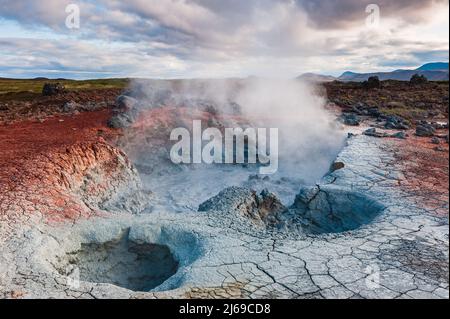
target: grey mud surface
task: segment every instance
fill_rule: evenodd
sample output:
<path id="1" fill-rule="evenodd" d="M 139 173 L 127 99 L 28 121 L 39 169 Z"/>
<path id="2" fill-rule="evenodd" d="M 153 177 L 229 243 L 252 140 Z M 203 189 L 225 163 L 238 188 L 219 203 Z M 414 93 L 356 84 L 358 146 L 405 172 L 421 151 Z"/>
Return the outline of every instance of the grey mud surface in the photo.
<path id="1" fill-rule="evenodd" d="M 386 141 L 365 136 L 354 136 L 336 159 L 345 163 L 345 167 L 325 177 L 318 187 L 360 193 L 373 199 L 376 207 L 383 205 L 373 216 L 357 225 L 351 225 L 347 231 L 333 232 L 302 231 L 292 219 L 285 223 L 285 227 L 266 227 L 260 223 L 256 223 L 239 212 L 240 206 L 232 211 L 224 205 L 220 208 L 199 212 L 174 213 L 162 210 L 140 214 L 122 213 L 93 218 L 63 225 L 48 225 L 37 218 L 22 221 L 13 229 L 0 225 L 0 297 L 21 298 L 238 298 L 449 298 L 448 217 L 438 217 L 421 205 L 421 197 L 404 194 L 397 185 L 403 174 L 393 168 L 394 157 L 383 145 Z M 150 273 L 139 273 L 139 269 L 131 271 L 132 278 L 158 277 L 163 283 L 146 292 L 130 290 L 104 281 L 120 283 L 123 287 L 130 283 L 122 274 L 128 267 L 121 264 L 120 251 L 104 262 L 99 275 L 90 263 L 97 256 L 82 251 L 89 245 L 105 257 L 105 243 L 118 243 L 124 237 L 135 246 L 160 248 L 147 261 L 155 270 Z M 143 262 L 129 254 L 129 247 L 122 248 L 128 264 Z M 161 270 L 165 265 L 175 273 L 170 277 L 171 270 Z M 352 205 L 352 195 L 344 205 Z M 145 289 L 141 285 L 129 287 Z M 77 271 L 82 273 L 78 282 Z"/>

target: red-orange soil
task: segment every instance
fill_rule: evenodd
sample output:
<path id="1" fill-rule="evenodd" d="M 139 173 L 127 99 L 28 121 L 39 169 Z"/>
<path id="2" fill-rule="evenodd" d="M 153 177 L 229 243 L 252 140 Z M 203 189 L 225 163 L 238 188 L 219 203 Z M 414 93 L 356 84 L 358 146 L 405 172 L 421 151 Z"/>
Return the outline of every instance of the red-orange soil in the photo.
<path id="1" fill-rule="evenodd" d="M 75 181 L 82 179 L 83 172 L 90 168 L 98 165 L 102 161 L 109 165 L 114 169 L 115 153 L 120 152 L 109 145 L 104 141 L 117 135 L 116 131 L 110 129 L 105 125 L 110 114 L 109 109 L 100 111 L 82 113 L 75 115 L 61 115 L 47 118 L 43 122 L 27 120 L 7 125 L 0 126 L 0 218 L 14 219 L 13 215 L 39 213 L 53 220 L 77 218 L 81 215 L 88 215 L 92 212 L 70 194 L 70 190 L 74 190 L 77 186 Z"/>

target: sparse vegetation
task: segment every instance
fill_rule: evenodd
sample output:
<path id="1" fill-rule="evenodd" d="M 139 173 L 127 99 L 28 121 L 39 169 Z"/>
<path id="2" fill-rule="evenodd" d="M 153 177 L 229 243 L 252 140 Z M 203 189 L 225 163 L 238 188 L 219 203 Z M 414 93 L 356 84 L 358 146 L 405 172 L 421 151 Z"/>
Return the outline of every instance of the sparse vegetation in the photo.
<path id="1" fill-rule="evenodd" d="M 397 115 L 410 120 L 419 119 L 439 118 L 444 119 L 448 117 L 449 85 L 449 81 L 433 82 L 428 82 L 412 86 L 409 82 L 389 80 L 390 81 L 382 81 L 382 89 L 378 90 L 368 90 L 362 87 L 360 83 L 354 82 L 332 82 L 323 84 L 326 90 L 326 95 L 328 99 L 344 109 L 351 110 L 355 107 L 363 106 L 363 108 L 375 108 L 385 115 Z"/>
<path id="2" fill-rule="evenodd" d="M 123 88 L 129 83 L 129 79 L 124 78 L 122 79 L 106 79 L 84 80 L 79 81 L 75 80 L 71 80 L 59 79 L 51 80 L 43 78 L 35 79 L 10 79 L 0 78 L 0 95 L 7 93 L 16 93 L 20 92 L 37 93 L 41 93 L 45 83 L 61 83 L 68 90 L 102 89 Z"/>
<path id="3" fill-rule="evenodd" d="M 71 91 L 95 90 L 108 89 L 123 89 L 129 84 L 129 79 L 106 79 L 82 80 L 83 81 L 59 79 L 51 80 L 43 78 L 33 79 L 12 79 L 0 78 L 0 102 L 17 101 L 30 101 L 42 95 L 42 91 L 45 84 L 48 83 L 54 84 L 59 83 L 64 86 L 66 90 Z"/>

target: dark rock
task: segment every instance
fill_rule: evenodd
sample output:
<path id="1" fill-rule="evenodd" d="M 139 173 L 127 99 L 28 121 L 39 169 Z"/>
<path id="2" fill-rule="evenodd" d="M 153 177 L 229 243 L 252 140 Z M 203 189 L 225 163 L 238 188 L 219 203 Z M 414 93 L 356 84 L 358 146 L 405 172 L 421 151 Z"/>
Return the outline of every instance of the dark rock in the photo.
<path id="1" fill-rule="evenodd" d="M 436 144 L 436 145 L 440 144 L 440 139 L 437 137 L 432 137 L 431 142 L 432 144 Z"/>
<path id="2" fill-rule="evenodd" d="M 346 113 L 342 114 L 342 120 L 345 125 L 352 126 L 358 126 L 360 125 L 360 121 L 359 117 L 354 114 L 353 114 Z"/>
<path id="3" fill-rule="evenodd" d="M 341 169 L 345 167 L 345 164 L 342 162 L 334 162 L 330 167 L 330 172 L 334 172 L 335 171 Z"/>
<path id="4" fill-rule="evenodd" d="M 436 130 L 435 129 L 432 125 L 425 123 L 421 123 L 423 124 L 419 124 L 416 128 L 416 135 L 422 137 L 430 137 L 434 136 Z"/>
<path id="5" fill-rule="evenodd" d="M 409 122 L 403 118 L 399 116 L 394 115 L 390 115 L 386 117 L 385 129 L 398 129 L 405 130 L 410 128 Z"/>
<path id="6" fill-rule="evenodd" d="M 391 137 L 394 138 L 402 139 L 406 139 L 408 135 L 404 132 L 399 132 L 392 134 Z"/>
<path id="7" fill-rule="evenodd" d="M 363 88 L 368 89 L 381 88 L 381 83 L 378 77 L 379 76 L 372 76 L 368 78 L 368 80 L 363 82 L 362 85 Z"/>
<path id="8" fill-rule="evenodd" d="M 135 98 L 125 95 L 120 95 L 116 100 L 116 106 L 119 110 L 124 111 L 128 111 L 133 109 L 138 102 Z"/>
<path id="9" fill-rule="evenodd" d="M 42 90 L 42 95 L 47 96 L 57 95 L 65 92 L 65 88 L 63 84 L 59 83 L 45 83 Z"/>
<path id="10" fill-rule="evenodd" d="M 379 117 L 381 114 L 381 113 L 378 108 L 379 107 L 372 107 L 368 109 L 367 108 L 367 112 L 369 116 L 375 117 Z"/>
<path id="11" fill-rule="evenodd" d="M 107 124 L 109 127 L 118 129 L 119 128 L 124 128 L 129 127 L 132 123 L 133 122 L 131 118 L 126 114 L 124 113 L 120 113 L 122 114 L 117 114 L 113 116 L 108 120 Z"/>
<path id="12" fill-rule="evenodd" d="M 363 132 L 364 135 L 369 136 L 380 138 L 386 137 L 390 136 L 387 133 L 383 132 L 379 132 L 375 129 L 377 128 L 370 128 Z"/>

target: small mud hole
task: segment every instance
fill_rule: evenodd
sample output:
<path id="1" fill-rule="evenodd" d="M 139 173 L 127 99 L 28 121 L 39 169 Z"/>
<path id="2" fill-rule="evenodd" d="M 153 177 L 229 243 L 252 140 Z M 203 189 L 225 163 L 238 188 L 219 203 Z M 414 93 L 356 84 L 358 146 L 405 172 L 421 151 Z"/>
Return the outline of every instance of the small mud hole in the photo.
<path id="1" fill-rule="evenodd" d="M 176 273 L 178 266 L 178 262 L 174 257 L 168 246 L 158 244 L 136 243 L 129 239 L 129 230 L 127 230 L 119 239 L 103 243 L 81 243 L 81 249 L 67 254 L 67 260 L 68 264 L 78 268 L 80 276 L 80 280 L 89 282 L 113 284 L 134 291 L 148 291 L 160 285 L 167 279 Z"/>
<path id="2" fill-rule="evenodd" d="M 284 225 L 289 228 L 296 227 L 301 227 L 303 232 L 314 234 L 335 233 L 343 232 L 357 229 L 362 226 L 370 223 L 380 214 L 384 211 L 385 207 L 380 203 L 374 199 L 361 193 L 355 192 L 349 189 L 328 185 L 322 185 L 320 186 L 303 188 L 297 196 L 294 205 L 290 207 L 289 211 L 284 217 Z"/>

